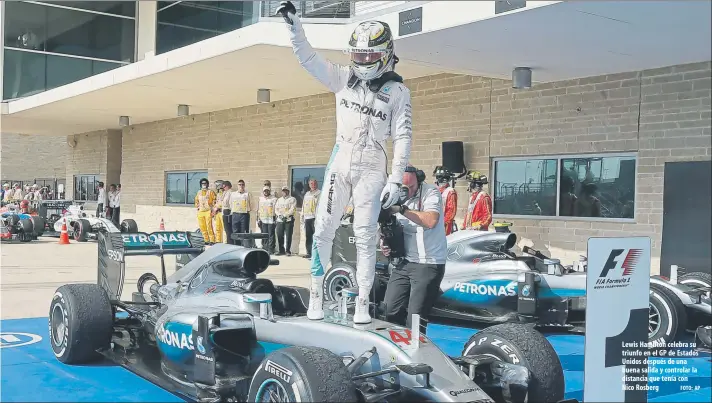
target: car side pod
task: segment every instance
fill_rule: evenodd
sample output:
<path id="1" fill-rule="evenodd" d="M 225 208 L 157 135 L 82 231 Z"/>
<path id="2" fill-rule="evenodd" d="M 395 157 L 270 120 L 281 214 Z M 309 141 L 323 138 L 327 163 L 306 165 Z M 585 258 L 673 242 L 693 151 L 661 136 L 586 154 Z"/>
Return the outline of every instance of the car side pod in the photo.
<path id="1" fill-rule="evenodd" d="M 537 273 L 531 272 L 525 272 L 527 273 L 520 274 L 518 280 L 518 293 L 517 310 L 519 315 L 524 318 L 531 320 L 535 319 L 537 311 L 537 302 L 538 286 L 541 281 L 541 277 Z"/>

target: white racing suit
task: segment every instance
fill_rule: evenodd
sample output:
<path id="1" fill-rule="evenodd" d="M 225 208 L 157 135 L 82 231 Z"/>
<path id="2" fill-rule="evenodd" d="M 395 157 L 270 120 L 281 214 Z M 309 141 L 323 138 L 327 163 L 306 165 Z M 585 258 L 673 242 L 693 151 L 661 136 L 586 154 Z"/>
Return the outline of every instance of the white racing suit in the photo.
<path id="1" fill-rule="evenodd" d="M 348 202 L 353 196 L 354 212 L 353 226 L 357 251 L 357 280 L 359 288 L 359 301 L 367 300 L 374 280 L 378 226 L 377 221 L 381 208 L 380 196 L 387 182 L 400 184 L 409 158 L 411 142 L 411 99 L 409 89 L 401 83 L 394 81 L 386 82 L 377 93 L 352 75 L 350 67 L 329 62 L 316 53 L 308 42 L 298 17 L 294 17 L 294 25 L 288 25 L 294 52 L 299 62 L 310 74 L 333 92 L 336 98 L 336 142 L 329 160 L 317 209 L 311 267 L 312 279 L 311 299 L 322 300 L 324 268 L 330 261 L 334 237 Z M 391 175 L 387 178 L 387 156 L 384 145 L 389 135 L 393 140 L 394 158 L 391 164 Z M 317 315 L 309 313 L 310 319 L 318 319 L 324 315 L 320 304 Z"/>

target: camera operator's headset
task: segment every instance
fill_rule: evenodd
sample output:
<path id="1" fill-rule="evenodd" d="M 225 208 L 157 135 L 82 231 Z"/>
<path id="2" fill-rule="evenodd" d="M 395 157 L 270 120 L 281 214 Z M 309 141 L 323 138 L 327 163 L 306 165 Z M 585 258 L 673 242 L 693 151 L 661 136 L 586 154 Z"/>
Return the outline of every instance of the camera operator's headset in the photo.
<path id="1" fill-rule="evenodd" d="M 419 212 L 422 207 L 422 196 L 421 192 L 423 183 L 426 179 L 426 175 L 423 171 L 412 166 L 406 166 L 404 173 L 405 172 L 415 173 L 418 185 L 418 189 L 416 193 L 418 194 L 419 200 Z"/>

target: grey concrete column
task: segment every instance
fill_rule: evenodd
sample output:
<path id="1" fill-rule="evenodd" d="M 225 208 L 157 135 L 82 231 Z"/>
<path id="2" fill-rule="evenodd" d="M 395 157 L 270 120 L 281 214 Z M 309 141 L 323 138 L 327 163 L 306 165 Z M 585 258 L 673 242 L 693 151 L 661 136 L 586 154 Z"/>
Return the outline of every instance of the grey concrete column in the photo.
<path id="1" fill-rule="evenodd" d="M 3 0 L 0 4 L 0 38 L 5 38 L 5 3 Z M 4 71 L 4 46 L 0 46 L 0 72 Z M 0 74 L 0 101 L 2 100 L 4 92 L 3 81 L 3 74 Z"/>
<path id="2" fill-rule="evenodd" d="M 140 61 L 155 55 L 156 43 L 157 1 L 137 1 L 136 36 L 136 61 Z"/>
<path id="3" fill-rule="evenodd" d="M 106 153 L 106 184 L 115 183 L 120 183 L 122 163 L 122 130 L 107 130 Z"/>

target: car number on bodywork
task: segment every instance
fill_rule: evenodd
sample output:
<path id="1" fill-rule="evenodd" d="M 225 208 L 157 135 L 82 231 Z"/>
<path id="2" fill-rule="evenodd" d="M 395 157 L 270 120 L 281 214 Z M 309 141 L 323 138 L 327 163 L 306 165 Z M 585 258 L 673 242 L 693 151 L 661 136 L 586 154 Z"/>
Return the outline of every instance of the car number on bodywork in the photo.
<path id="1" fill-rule="evenodd" d="M 412 331 L 409 329 L 402 329 L 404 330 L 396 329 L 388 329 L 390 339 L 396 344 L 400 346 L 407 346 L 411 345 L 412 339 Z M 427 343 L 426 339 L 422 334 L 419 338 L 421 343 Z"/>

